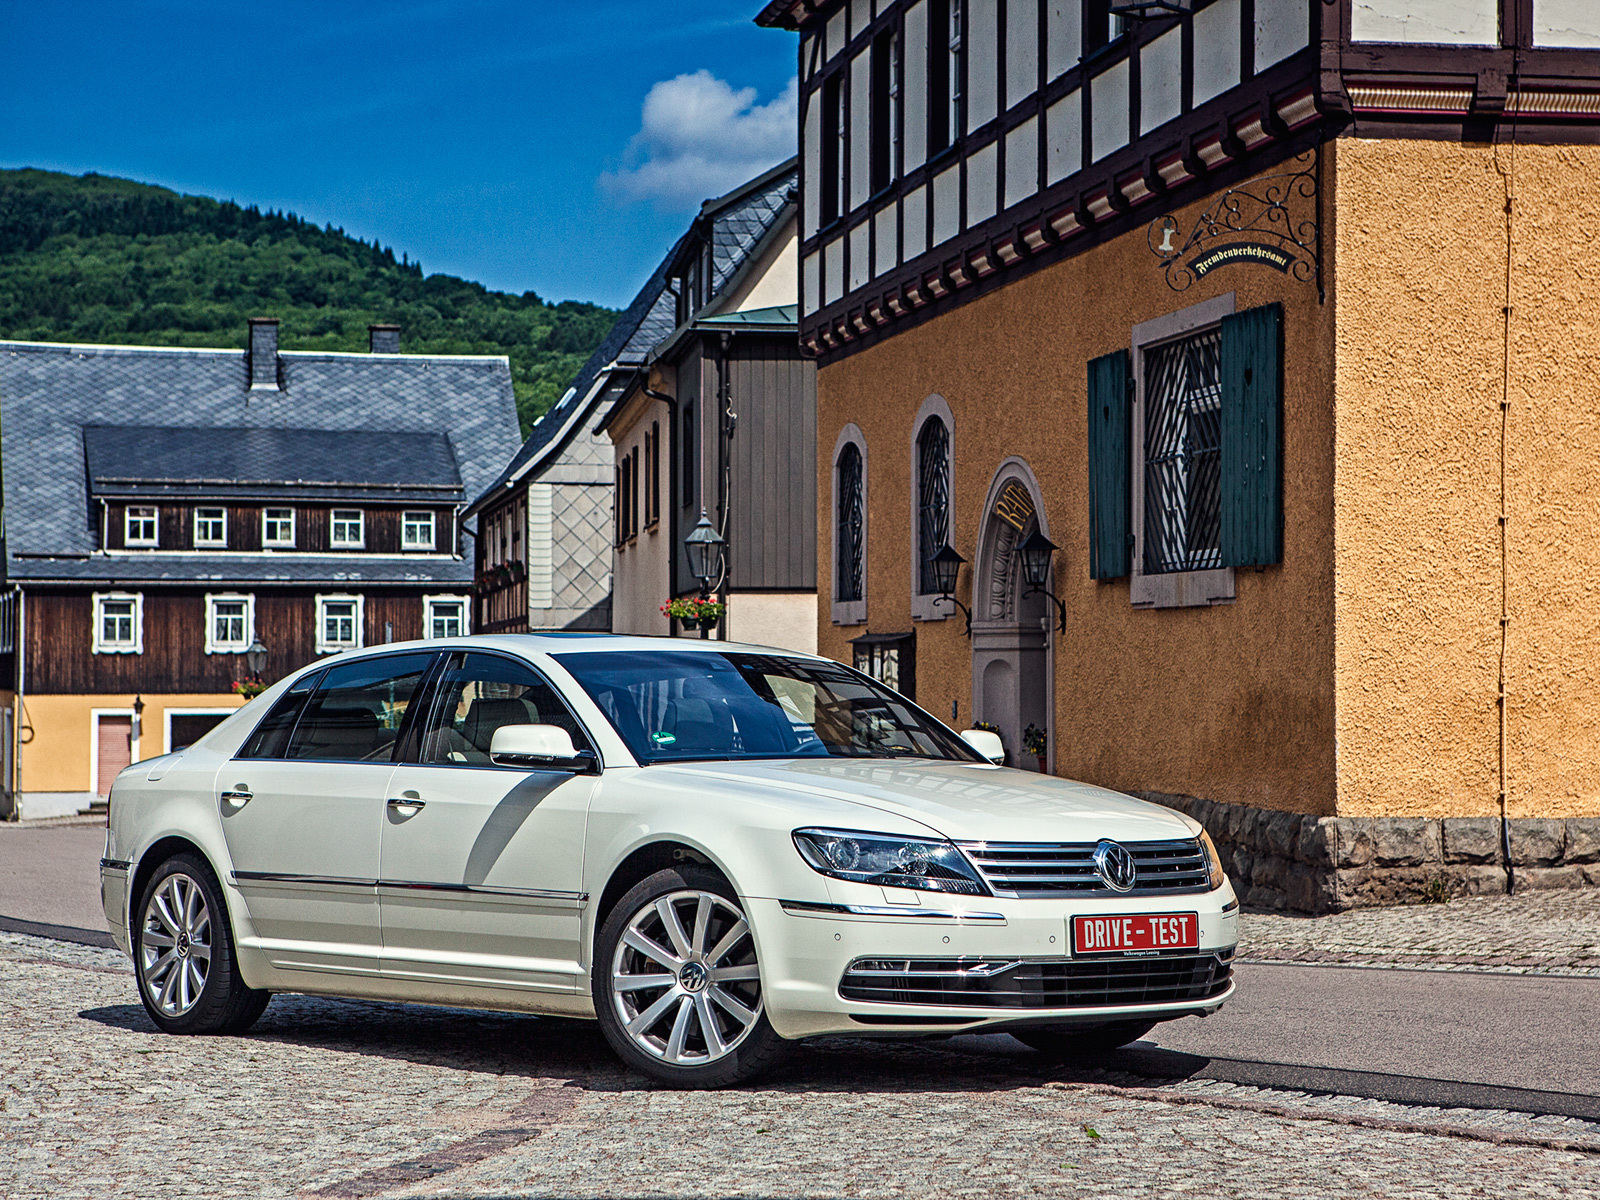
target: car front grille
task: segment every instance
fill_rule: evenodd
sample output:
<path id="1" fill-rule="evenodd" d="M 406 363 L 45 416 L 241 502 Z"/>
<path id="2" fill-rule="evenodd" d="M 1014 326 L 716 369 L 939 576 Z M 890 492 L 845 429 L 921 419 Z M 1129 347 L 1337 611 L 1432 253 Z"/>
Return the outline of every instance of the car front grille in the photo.
<path id="1" fill-rule="evenodd" d="M 1118 893 L 1107 887 L 1094 868 L 1093 857 L 1097 843 L 1030 843 L 964 842 L 960 845 L 996 895 L 1021 898 L 1044 898 L 1066 896 L 1168 895 L 1209 891 L 1207 866 L 1199 842 L 1191 840 L 1122 843 L 1132 856 L 1136 866 L 1135 884 L 1130 892 Z"/>
<path id="2" fill-rule="evenodd" d="M 1072 1009 L 1207 1001 L 1226 992 L 1230 982 L 1232 950 L 1224 954 L 1183 952 L 1148 956 L 1042 960 L 966 959 L 861 959 L 849 965 L 838 988 L 843 999 L 876 1003 L 956 1006 L 976 1008 Z"/>

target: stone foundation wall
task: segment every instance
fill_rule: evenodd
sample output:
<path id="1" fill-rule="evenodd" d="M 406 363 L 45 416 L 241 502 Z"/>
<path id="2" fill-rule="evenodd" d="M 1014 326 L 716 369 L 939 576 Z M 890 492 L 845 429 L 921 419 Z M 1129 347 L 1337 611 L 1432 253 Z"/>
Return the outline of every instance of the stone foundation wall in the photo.
<path id="1" fill-rule="evenodd" d="M 1353 908 L 1444 900 L 1455 896 L 1504 893 L 1507 879 L 1500 843 L 1500 821 L 1495 818 L 1362 818 L 1316 817 L 1157 792 L 1144 792 L 1142 798 L 1175 809 L 1200 821 L 1217 845 L 1224 866 L 1243 904 L 1261 909 L 1321 914 Z M 1562 819 L 1520 818 L 1509 821 L 1511 856 L 1517 890 L 1600 886 L 1600 817 Z"/>

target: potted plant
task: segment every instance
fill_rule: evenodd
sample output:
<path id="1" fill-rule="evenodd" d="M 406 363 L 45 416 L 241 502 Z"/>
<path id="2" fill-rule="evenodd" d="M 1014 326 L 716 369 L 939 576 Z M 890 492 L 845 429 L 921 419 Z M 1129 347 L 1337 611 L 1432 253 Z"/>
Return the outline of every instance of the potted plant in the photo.
<path id="1" fill-rule="evenodd" d="M 660 607 L 660 611 L 670 619 L 676 619 L 685 630 L 692 631 L 699 628 L 699 600 L 692 598 L 679 597 L 671 599 Z"/>
<path id="2" fill-rule="evenodd" d="M 248 700 L 255 698 L 267 689 L 268 685 L 258 679 L 250 679 L 248 680 L 237 680 L 232 685 L 232 691 Z"/>
<path id="3" fill-rule="evenodd" d="M 1048 748 L 1046 731 L 1031 723 L 1025 729 L 1023 737 L 1023 744 L 1024 752 L 1036 756 L 1039 774 L 1048 773 L 1047 760 Z"/>
<path id="4" fill-rule="evenodd" d="M 715 600 L 697 601 L 697 616 L 700 627 L 709 630 L 716 627 L 725 610 L 725 603 Z"/>

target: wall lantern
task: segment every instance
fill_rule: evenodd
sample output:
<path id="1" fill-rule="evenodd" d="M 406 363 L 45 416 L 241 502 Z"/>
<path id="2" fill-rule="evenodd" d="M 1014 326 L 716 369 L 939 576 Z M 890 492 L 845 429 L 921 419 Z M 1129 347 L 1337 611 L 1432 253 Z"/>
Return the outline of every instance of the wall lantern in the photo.
<path id="1" fill-rule="evenodd" d="M 130 725 L 130 738 L 136 741 L 142 736 L 142 714 L 145 708 L 145 703 L 142 699 L 142 695 L 136 695 L 132 704 L 133 716 Z"/>
<path id="2" fill-rule="evenodd" d="M 245 658 L 247 666 L 253 680 L 259 682 L 266 665 L 268 654 L 267 647 L 256 637 L 245 651 Z"/>
<path id="3" fill-rule="evenodd" d="M 1066 616 L 1064 603 L 1044 585 L 1049 576 L 1052 558 L 1057 546 L 1036 529 L 1019 547 L 1024 579 L 1028 587 L 1022 597 L 1038 593 L 1046 596 L 1056 605 L 1058 613 L 1057 629 L 1061 634 L 1066 632 Z"/>
<path id="4" fill-rule="evenodd" d="M 702 596 L 708 593 L 711 580 L 717 575 L 721 552 L 726 543 L 724 539 L 710 522 L 704 507 L 700 519 L 684 539 L 691 574 L 700 582 Z"/>
<path id="5" fill-rule="evenodd" d="M 959 609 L 965 616 L 965 634 L 971 637 L 971 610 L 954 597 L 954 593 L 960 568 L 967 560 L 947 542 L 929 560 L 931 565 L 937 590 L 940 594 L 932 601 L 935 607 L 941 603 L 948 603 Z"/>

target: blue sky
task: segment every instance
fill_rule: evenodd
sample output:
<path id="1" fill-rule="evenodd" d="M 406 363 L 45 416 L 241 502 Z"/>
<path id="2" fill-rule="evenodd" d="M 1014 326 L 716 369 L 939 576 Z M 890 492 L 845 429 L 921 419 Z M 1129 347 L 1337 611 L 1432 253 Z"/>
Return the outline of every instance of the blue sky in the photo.
<path id="1" fill-rule="evenodd" d="M 380 4 L 235 4 L 206 0 L 139 0 L 134 4 L 6 1 L 3 10 L 10 53 L 0 79 L 0 165 L 112 174 L 328 221 L 420 259 L 425 270 L 462 275 L 498 289 L 622 305 L 630 299 L 703 199 L 794 153 L 794 35 L 753 26 L 761 0 L 710 0 L 686 5 L 647 0 L 394 0 Z"/>

